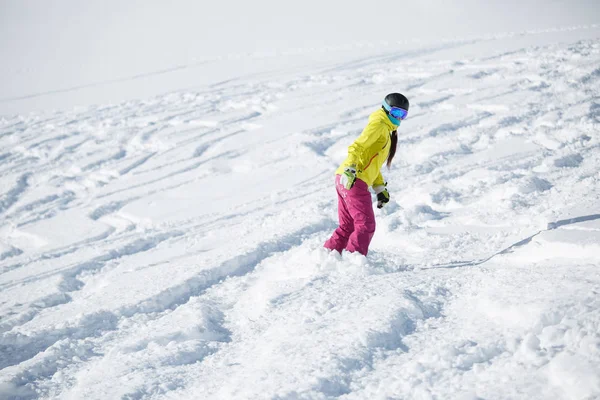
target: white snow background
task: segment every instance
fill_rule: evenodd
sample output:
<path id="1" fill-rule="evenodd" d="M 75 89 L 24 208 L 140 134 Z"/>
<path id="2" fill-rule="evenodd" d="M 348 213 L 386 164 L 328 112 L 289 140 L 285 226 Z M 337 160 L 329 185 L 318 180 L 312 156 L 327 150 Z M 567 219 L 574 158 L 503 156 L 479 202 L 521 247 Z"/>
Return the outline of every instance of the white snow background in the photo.
<path id="1" fill-rule="evenodd" d="M 480 1 L 350 2 L 333 1 L 259 2 L 150 2 L 0 1 L 0 399 L 599 399 L 600 393 L 600 7 L 597 1 Z M 321 247 L 338 223 L 333 172 L 386 93 L 404 92 L 411 101 L 409 117 L 400 127 L 397 155 L 390 171 L 383 170 L 393 199 L 383 210 L 376 210 L 377 228 L 368 257 L 327 253 Z"/>

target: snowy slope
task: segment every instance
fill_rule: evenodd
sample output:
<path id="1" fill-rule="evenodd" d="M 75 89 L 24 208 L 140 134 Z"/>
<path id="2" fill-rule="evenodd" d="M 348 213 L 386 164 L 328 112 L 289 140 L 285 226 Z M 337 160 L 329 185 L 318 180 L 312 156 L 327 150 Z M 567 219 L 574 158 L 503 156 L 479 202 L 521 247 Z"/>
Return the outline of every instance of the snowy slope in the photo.
<path id="1" fill-rule="evenodd" d="M 330 54 L 297 68 L 282 56 L 278 67 L 252 63 L 261 73 L 131 101 L 0 117 L 0 395 L 4 398 L 114 399 L 118 398 L 421 399 L 594 399 L 600 397 L 600 50 L 600 28 L 595 25 L 437 41 L 406 50 L 378 46 Z M 378 226 L 369 257 L 330 254 L 320 248 L 337 223 L 333 171 L 385 93 L 398 90 L 411 98 L 410 116 L 401 126 L 394 168 L 385 172 L 393 202 L 376 213 Z"/>

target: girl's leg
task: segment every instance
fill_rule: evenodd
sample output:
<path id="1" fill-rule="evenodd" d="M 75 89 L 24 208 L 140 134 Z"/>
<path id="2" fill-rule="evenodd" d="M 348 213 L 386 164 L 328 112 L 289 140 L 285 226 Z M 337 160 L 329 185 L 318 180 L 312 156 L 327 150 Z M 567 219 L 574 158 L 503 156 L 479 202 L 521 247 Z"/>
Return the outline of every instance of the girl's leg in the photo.
<path id="1" fill-rule="evenodd" d="M 351 252 L 358 252 L 366 256 L 368 252 L 369 245 L 374 234 L 376 226 L 371 196 L 366 183 L 358 179 L 354 186 L 347 194 L 344 200 L 348 211 L 354 223 L 354 230 L 351 234 L 346 249 Z"/>
<path id="2" fill-rule="evenodd" d="M 336 188 L 338 196 L 338 212 L 339 226 L 333 233 L 330 239 L 325 242 L 324 247 L 331 250 L 335 250 L 341 253 L 346 247 L 350 236 L 354 230 L 354 222 L 351 216 L 344 200 L 344 191 L 347 192 L 339 182 L 340 175 L 336 175 Z"/>

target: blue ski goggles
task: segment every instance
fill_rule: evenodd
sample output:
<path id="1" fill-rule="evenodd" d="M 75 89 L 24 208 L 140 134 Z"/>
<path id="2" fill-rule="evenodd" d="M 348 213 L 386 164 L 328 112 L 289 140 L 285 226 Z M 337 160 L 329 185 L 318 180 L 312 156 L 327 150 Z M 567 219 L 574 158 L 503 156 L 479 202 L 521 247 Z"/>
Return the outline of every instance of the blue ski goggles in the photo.
<path id="1" fill-rule="evenodd" d="M 395 118 L 399 120 L 403 120 L 407 118 L 408 112 L 407 110 L 397 107 L 390 107 L 384 100 L 383 102 L 383 106 L 393 118 Z"/>

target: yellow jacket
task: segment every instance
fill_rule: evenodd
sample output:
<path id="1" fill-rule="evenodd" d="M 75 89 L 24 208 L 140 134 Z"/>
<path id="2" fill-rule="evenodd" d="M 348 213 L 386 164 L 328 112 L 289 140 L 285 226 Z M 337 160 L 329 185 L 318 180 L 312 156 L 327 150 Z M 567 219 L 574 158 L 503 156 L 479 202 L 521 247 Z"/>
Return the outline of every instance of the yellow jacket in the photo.
<path id="1" fill-rule="evenodd" d="M 356 176 L 370 186 L 380 186 L 385 184 L 381 171 L 382 166 L 384 165 L 388 157 L 391 145 L 391 132 L 397 129 L 398 126 L 392 123 L 383 109 L 380 109 L 369 116 L 369 122 L 360 135 L 348 149 L 348 156 L 336 171 L 336 174 L 342 174 L 345 168 L 351 165 L 355 165 L 357 172 Z"/>

